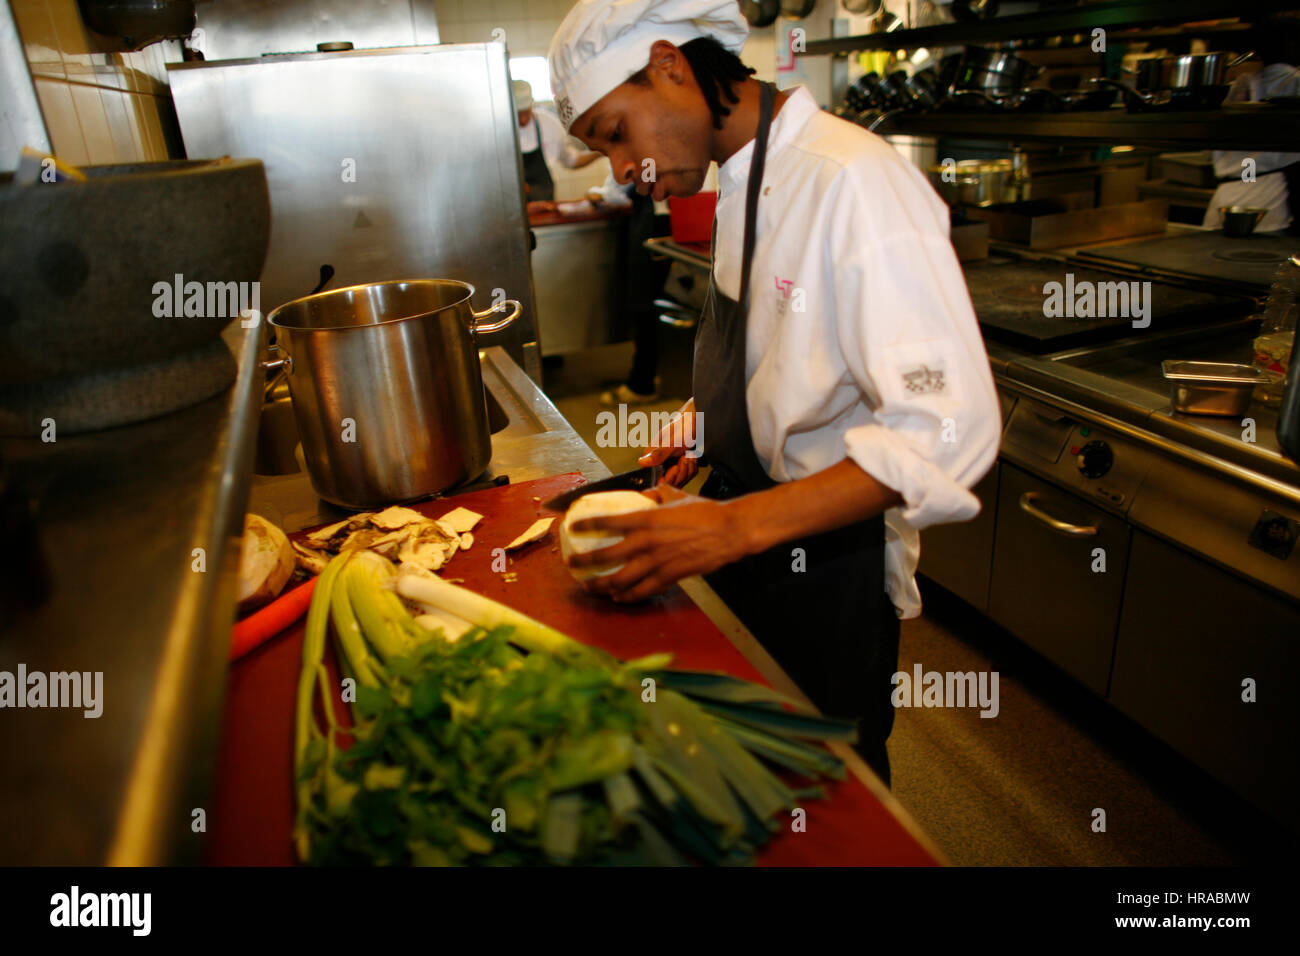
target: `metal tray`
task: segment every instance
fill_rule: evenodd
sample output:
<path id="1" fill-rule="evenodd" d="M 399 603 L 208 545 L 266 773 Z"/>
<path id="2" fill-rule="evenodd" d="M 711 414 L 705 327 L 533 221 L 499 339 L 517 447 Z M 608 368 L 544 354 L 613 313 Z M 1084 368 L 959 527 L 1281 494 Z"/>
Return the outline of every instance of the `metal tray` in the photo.
<path id="1" fill-rule="evenodd" d="M 1244 414 L 1249 407 L 1255 386 L 1266 380 L 1266 375 L 1254 366 L 1234 363 L 1176 360 L 1165 360 L 1162 364 L 1163 377 L 1170 382 L 1173 411 L 1186 414 L 1236 416 Z"/>

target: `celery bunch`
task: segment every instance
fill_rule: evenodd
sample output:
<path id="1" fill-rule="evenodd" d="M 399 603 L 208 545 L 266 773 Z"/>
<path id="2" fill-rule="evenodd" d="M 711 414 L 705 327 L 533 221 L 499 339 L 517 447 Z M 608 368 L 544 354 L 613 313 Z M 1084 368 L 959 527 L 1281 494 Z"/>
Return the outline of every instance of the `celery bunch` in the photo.
<path id="1" fill-rule="evenodd" d="M 298 782 L 297 848 L 301 860 L 324 864 L 374 864 L 744 863 L 786 822 L 789 810 L 817 790 L 793 790 L 769 769 L 768 763 L 811 778 L 843 775 L 843 764 L 812 740 L 853 739 L 852 724 L 810 715 L 769 689 L 723 675 L 667 670 L 666 655 L 623 663 L 491 600 L 437 578 L 399 575 L 388 561 L 370 552 L 350 552 L 333 559 L 320 577 L 309 612 L 299 693 L 295 768 Z M 328 683 L 322 659 L 331 622 L 345 672 L 356 682 L 349 729 L 339 725 L 334 705 L 340 692 Z M 418 623 L 402 600 L 473 627 L 455 641 Z"/>

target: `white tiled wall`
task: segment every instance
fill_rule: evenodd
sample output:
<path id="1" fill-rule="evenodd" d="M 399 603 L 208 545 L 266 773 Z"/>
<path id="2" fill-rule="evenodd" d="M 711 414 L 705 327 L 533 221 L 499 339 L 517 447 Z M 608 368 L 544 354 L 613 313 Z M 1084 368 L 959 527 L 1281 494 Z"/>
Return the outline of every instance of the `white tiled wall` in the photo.
<path id="1" fill-rule="evenodd" d="M 21 37 L 36 91 L 56 155 L 73 164 L 101 164 L 166 160 L 169 154 L 163 132 L 164 112 L 171 109 L 166 75 L 163 44 L 154 44 L 138 52 L 112 52 L 113 44 L 83 27 L 76 0 L 8 0 Z"/>
<path id="2" fill-rule="evenodd" d="M 512 55 L 545 55 L 555 30 L 573 4 L 572 0 L 434 0 L 441 42 L 483 42 L 493 38 L 493 31 L 499 28 L 505 30 L 506 40 Z"/>

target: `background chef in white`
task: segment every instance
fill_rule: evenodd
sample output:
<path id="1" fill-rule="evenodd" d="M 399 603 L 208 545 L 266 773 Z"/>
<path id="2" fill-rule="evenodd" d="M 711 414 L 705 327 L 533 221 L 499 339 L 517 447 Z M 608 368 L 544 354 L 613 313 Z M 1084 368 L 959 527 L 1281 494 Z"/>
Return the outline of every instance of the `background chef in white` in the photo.
<path id="1" fill-rule="evenodd" d="M 1300 154 L 1274 151 L 1255 152 L 1216 150 L 1212 154 L 1215 173 L 1221 182 L 1209 203 L 1202 225 L 1208 229 L 1219 229 L 1223 226 L 1222 208 L 1234 206 L 1244 206 L 1267 210 L 1255 228 L 1262 233 L 1289 229 L 1294 233 L 1300 230 Z M 1300 97 L 1300 15 L 1293 11 L 1266 19 L 1257 38 L 1257 52 L 1264 66 L 1256 73 L 1244 75 L 1234 80 L 1226 102 L 1260 101 L 1275 97 Z M 1252 176 L 1244 176 L 1244 160 L 1253 160 Z"/>
<path id="2" fill-rule="evenodd" d="M 536 107 L 530 83 L 516 79 L 512 84 L 512 92 L 515 102 L 520 151 L 523 159 L 528 210 L 532 214 L 554 211 L 554 183 L 548 165 L 556 163 L 572 169 L 581 168 L 598 159 L 599 153 L 582 149 L 566 132 L 563 126 L 550 111 Z"/>
<path id="3" fill-rule="evenodd" d="M 607 155 L 619 182 L 635 181 L 656 199 L 698 191 L 711 159 L 720 163 L 714 270 L 718 315 L 702 318 L 701 335 L 715 320 L 738 316 L 743 334 L 734 356 L 701 355 L 697 338 L 696 396 L 736 362 L 740 411 L 723 417 L 749 423 L 742 444 L 763 470 L 751 492 L 713 501 L 676 490 L 696 473 L 697 460 L 680 457 L 653 495 L 663 508 L 591 521 L 587 526 L 625 534 L 619 545 L 573 559 L 574 564 L 626 563 L 617 574 L 592 579 L 590 587 L 623 601 L 644 599 L 684 577 L 734 566 L 751 569 L 753 600 L 739 587 L 723 597 L 772 652 L 824 710 L 845 716 L 853 691 L 837 685 L 819 697 L 804 684 L 855 666 L 849 656 L 888 628 L 861 604 L 844 615 L 845 602 L 872 585 L 829 573 L 813 591 L 791 563 L 791 542 L 828 542 L 849 561 L 828 568 L 884 567 L 880 597 L 895 628 L 892 649 L 861 660 L 873 708 L 888 698 L 887 675 L 897 668 L 897 619 L 921 611 L 914 575 L 919 553 L 918 530 L 932 524 L 970 519 L 980 507 L 970 489 L 993 465 L 999 444 L 1000 416 L 992 376 L 960 267 L 950 244 L 948 210 L 920 173 L 879 137 L 820 110 L 806 89 L 776 94 L 757 206 L 748 303 L 741 282 L 748 183 L 763 90 L 735 57 L 748 31 L 734 3 L 723 0 L 582 0 L 559 29 L 549 55 L 560 117 L 584 144 Z M 864 723 L 861 732 L 881 738 L 858 748 L 888 778 L 880 728 Z M 879 562 L 837 531 L 873 527 Z M 705 451 L 716 473 L 717 421 L 707 418 Z M 683 451 L 664 440 L 642 463 L 665 461 Z M 648 158 L 658 172 L 653 184 L 642 183 L 638 174 Z M 858 634 L 826 635 L 861 616 Z M 792 629 L 798 646 L 774 649 Z M 790 603 L 795 616 L 775 621 Z"/>

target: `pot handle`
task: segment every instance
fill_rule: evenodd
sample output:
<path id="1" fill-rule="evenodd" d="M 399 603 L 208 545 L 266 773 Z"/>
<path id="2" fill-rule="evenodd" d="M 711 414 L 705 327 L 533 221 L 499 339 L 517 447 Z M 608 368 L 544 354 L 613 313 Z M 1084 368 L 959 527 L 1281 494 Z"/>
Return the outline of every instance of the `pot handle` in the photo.
<path id="1" fill-rule="evenodd" d="M 506 300 L 498 307 L 485 310 L 481 312 L 470 310 L 475 320 L 473 331 L 477 334 L 494 332 L 503 329 L 511 324 L 521 314 L 522 308 L 520 303 L 516 300 Z M 482 320 L 509 306 L 513 306 L 505 318 L 492 322 L 483 322 Z"/>
<path id="2" fill-rule="evenodd" d="M 292 356 L 282 353 L 282 357 L 276 358 L 268 357 L 260 363 L 265 372 L 275 370 L 276 374 L 267 381 L 264 387 L 264 401 L 269 401 L 279 381 L 292 372 L 293 364 Z M 282 351 L 277 343 L 269 343 L 268 348 L 269 352 L 273 353 Z"/>
<path id="3" fill-rule="evenodd" d="M 1114 88 L 1120 91 L 1127 105 L 1134 108 L 1150 105 L 1155 97 L 1141 93 L 1128 84 L 1102 77 L 1093 77 L 1089 82 L 1098 87 Z"/>

